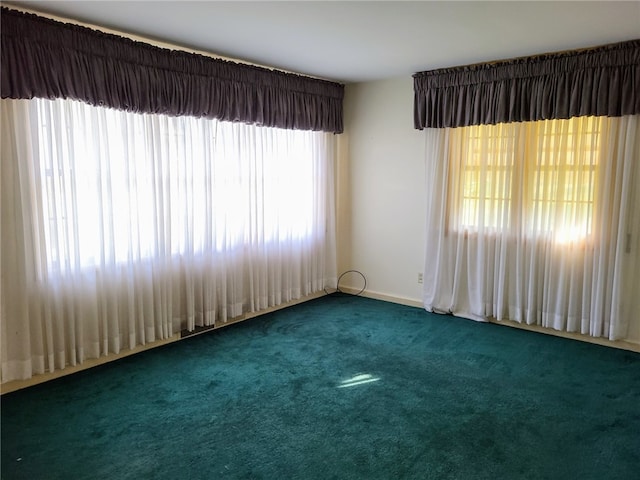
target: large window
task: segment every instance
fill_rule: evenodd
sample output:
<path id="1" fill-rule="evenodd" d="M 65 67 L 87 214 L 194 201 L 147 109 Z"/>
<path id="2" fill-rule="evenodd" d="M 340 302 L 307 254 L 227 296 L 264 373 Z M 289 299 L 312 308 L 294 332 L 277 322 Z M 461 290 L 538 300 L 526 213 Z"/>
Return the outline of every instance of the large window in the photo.
<path id="1" fill-rule="evenodd" d="M 594 204 L 597 194 L 598 169 L 601 155 L 599 137 L 602 130 L 607 124 L 607 119 L 602 117 L 579 117 L 574 119 L 462 127 L 450 130 L 449 151 L 452 171 L 449 176 L 451 214 L 455 227 L 468 231 L 485 230 L 509 231 L 526 235 L 544 235 L 559 242 L 583 240 L 591 235 L 593 226 Z"/>
<path id="2" fill-rule="evenodd" d="M 11 332 L 9 345 L 20 355 L 14 363 L 2 363 L 8 378 L 18 378 L 62 367 L 170 337 L 183 330 L 214 326 L 248 312 L 256 312 L 322 291 L 326 284 L 335 283 L 335 240 L 333 194 L 335 135 L 325 132 L 289 130 L 198 118 L 135 114 L 82 104 L 71 100 L 2 99 L 1 134 L 2 271 L 3 285 L 3 332 Z"/>
<path id="3" fill-rule="evenodd" d="M 145 44 L 89 28 L 2 8 L 2 90 L 0 131 L 1 277 L 2 381 L 23 378 L 174 336 L 180 331 L 211 326 L 322 291 L 336 281 L 334 182 L 335 133 L 343 131 L 342 84 Z"/>
<path id="4" fill-rule="evenodd" d="M 570 332 L 613 339 L 639 338 L 632 320 L 638 308 L 636 290 L 640 261 L 640 225 L 637 220 L 640 209 L 639 140 L 638 65 L 640 41 L 635 40 L 583 50 L 561 52 L 420 72 L 414 75 L 414 126 L 424 129 L 428 196 L 423 305 L 429 310 L 448 312 L 480 320 L 505 319 Z"/>
<path id="5" fill-rule="evenodd" d="M 133 114 L 71 101 L 38 99 L 31 102 L 37 119 L 39 197 L 42 204 L 47 269 L 61 272 L 108 263 L 120 263 L 166 255 L 198 254 L 241 248 L 249 244 L 275 244 L 282 241 L 312 240 L 319 227 L 314 223 L 316 198 L 318 191 L 318 144 L 327 133 L 286 130 L 204 119 Z"/>

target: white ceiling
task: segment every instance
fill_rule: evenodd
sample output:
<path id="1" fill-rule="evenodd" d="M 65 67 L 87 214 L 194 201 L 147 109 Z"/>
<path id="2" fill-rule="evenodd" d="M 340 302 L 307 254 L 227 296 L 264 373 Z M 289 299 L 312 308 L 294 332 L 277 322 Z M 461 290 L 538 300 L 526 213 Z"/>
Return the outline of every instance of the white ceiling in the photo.
<path id="1" fill-rule="evenodd" d="M 402 76 L 425 70 L 599 45 L 640 38 L 640 1 L 534 2 L 438 1 L 252 1 L 10 1 L 2 5 L 13 5 L 80 21 L 245 61 L 348 83 Z"/>

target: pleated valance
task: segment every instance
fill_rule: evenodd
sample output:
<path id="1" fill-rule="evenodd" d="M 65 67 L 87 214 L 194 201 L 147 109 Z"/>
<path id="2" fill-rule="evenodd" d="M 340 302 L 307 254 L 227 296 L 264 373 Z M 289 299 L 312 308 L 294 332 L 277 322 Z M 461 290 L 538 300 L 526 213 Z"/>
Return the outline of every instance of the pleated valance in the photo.
<path id="1" fill-rule="evenodd" d="M 3 7 L 1 13 L 1 98 L 68 98 L 133 112 L 203 117 L 290 129 L 317 130 L 339 133 L 343 131 L 343 105 L 344 85 L 337 83 L 155 46 L 76 25 L 59 22 L 33 14 L 25 13 Z"/>
<path id="2" fill-rule="evenodd" d="M 474 125 L 554 119 L 565 119 L 578 116 L 619 116 L 640 113 L 640 39 L 595 48 L 452 68 L 421 72 L 414 75 L 414 124 L 416 129 L 455 127 Z"/>

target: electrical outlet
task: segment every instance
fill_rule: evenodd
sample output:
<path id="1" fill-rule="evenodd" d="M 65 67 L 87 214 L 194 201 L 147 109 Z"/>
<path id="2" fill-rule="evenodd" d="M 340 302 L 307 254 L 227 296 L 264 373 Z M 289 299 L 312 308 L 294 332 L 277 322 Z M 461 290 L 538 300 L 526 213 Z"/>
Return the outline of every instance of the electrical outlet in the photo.
<path id="1" fill-rule="evenodd" d="M 418 273 L 418 283 L 421 284 L 423 283 L 423 273 Z"/>

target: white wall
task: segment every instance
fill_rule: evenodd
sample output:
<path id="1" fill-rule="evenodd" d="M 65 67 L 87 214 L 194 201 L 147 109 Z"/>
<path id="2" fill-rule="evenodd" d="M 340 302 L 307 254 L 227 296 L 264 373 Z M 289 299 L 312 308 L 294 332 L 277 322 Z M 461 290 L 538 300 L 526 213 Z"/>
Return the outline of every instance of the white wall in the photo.
<path id="1" fill-rule="evenodd" d="M 338 259 L 339 273 L 355 268 L 366 276 L 368 293 L 408 301 L 417 305 L 421 305 L 422 287 L 418 282 L 418 273 L 423 271 L 424 257 L 426 199 L 423 155 L 424 145 L 423 134 L 413 128 L 413 79 L 408 75 L 402 78 L 348 85 L 345 92 L 345 132 L 340 139 L 338 167 Z M 351 274 L 344 277 L 341 286 L 361 287 L 362 283 L 360 276 Z"/>

